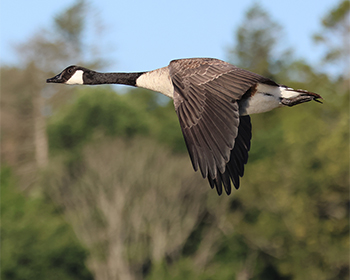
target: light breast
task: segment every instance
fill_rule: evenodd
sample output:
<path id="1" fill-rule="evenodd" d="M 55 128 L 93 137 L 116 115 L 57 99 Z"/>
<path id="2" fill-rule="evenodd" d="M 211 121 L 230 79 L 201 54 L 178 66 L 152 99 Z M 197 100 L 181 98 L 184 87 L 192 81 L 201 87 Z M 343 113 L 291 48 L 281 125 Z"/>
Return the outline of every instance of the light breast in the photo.
<path id="1" fill-rule="evenodd" d="M 164 68 L 157 69 L 149 72 L 147 72 L 140 76 L 136 81 L 136 86 L 152 90 L 163 94 L 173 99 L 174 89 L 169 73 L 169 71 L 168 67 L 164 67 Z"/>

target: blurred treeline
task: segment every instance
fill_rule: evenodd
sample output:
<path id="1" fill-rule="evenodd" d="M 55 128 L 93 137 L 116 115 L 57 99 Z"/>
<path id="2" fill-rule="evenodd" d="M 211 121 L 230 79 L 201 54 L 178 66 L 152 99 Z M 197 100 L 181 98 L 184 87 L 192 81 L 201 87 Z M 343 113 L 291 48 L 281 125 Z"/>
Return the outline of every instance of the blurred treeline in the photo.
<path id="1" fill-rule="evenodd" d="M 194 173 L 186 151 L 172 102 L 155 93 L 139 89 L 131 89 L 119 94 L 120 88 L 107 86 L 89 87 L 73 87 L 45 84 L 45 80 L 73 62 L 101 70 L 108 60 L 102 55 L 100 34 L 98 23 L 87 25 L 85 18 L 92 11 L 85 1 L 81 0 L 55 17 L 51 31 L 42 30 L 17 48 L 22 62 L 20 66 L 1 66 L 1 240 L 1 279 L 149 279 L 286 279 L 349 279 L 349 92 L 349 1 L 340 1 L 320 22 L 319 33 L 314 36 L 315 47 L 324 50 L 324 60 L 313 66 L 293 54 L 293 47 L 280 46 L 284 30 L 257 4 L 247 11 L 245 20 L 234 34 L 235 45 L 228 49 L 227 59 L 237 65 L 272 78 L 281 83 L 319 93 L 324 99 L 323 105 L 312 102 L 291 108 L 285 108 L 252 117 L 253 131 L 252 149 L 240 190 L 218 197 L 199 173 Z"/>

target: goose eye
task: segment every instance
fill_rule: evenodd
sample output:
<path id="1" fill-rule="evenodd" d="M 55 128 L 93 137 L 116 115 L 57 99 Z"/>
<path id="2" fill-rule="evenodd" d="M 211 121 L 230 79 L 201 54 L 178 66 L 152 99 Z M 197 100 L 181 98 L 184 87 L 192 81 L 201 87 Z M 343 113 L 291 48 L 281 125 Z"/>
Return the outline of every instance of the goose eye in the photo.
<path id="1" fill-rule="evenodd" d="M 68 69 L 67 71 L 70 75 L 72 73 L 72 69 Z"/>

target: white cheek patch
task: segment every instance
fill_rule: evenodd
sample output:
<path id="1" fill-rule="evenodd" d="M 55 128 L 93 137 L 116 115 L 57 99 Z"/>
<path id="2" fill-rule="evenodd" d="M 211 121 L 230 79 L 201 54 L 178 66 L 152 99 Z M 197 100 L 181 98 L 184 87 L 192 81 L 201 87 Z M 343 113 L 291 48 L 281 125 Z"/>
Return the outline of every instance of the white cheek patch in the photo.
<path id="1" fill-rule="evenodd" d="M 83 73 L 85 73 L 81 70 L 77 70 L 73 75 L 66 83 L 66 84 L 73 85 L 82 85 L 84 83 L 83 80 Z"/>

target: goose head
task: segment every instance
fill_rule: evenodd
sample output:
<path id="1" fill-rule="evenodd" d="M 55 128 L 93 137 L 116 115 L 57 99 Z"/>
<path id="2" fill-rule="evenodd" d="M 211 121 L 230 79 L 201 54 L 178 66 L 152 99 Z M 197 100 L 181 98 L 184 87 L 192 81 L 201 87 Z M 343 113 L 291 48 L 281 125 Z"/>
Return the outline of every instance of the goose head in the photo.
<path id="1" fill-rule="evenodd" d="M 47 83 L 60 83 L 72 85 L 77 85 L 88 84 L 88 75 L 94 72 L 94 71 L 88 69 L 83 67 L 79 66 L 72 65 L 63 70 L 62 72 L 55 76 L 46 80 Z"/>

